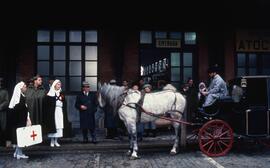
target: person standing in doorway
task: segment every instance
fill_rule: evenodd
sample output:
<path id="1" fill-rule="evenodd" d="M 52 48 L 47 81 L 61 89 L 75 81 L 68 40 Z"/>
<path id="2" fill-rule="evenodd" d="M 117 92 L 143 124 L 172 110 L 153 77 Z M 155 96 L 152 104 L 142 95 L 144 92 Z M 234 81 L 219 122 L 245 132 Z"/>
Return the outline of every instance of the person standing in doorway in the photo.
<path id="1" fill-rule="evenodd" d="M 97 99 L 96 94 L 90 92 L 90 84 L 86 81 L 85 80 L 82 84 L 82 92 L 76 97 L 75 108 L 79 110 L 80 114 L 80 128 L 82 129 L 83 139 L 83 143 L 87 143 L 88 141 L 88 130 L 90 131 L 91 137 L 92 138 L 91 142 L 93 143 L 97 143 L 96 137 L 95 122 L 95 113 L 97 109 Z"/>

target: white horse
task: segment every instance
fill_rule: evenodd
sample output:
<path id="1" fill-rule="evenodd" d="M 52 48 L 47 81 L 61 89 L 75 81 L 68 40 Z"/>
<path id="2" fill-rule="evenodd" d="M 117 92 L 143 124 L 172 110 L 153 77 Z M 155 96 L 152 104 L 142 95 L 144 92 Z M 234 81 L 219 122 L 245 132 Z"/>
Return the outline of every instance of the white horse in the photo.
<path id="1" fill-rule="evenodd" d="M 104 85 L 100 87 L 98 99 L 99 105 L 103 107 L 108 103 L 114 108 L 114 112 L 118 112 L 120 118 L 124 123 L 128 131 L 130 139 L 130 148 L 127 155 L 131 155 L 131 159 L 135 159 L 138 158 L 137 151 L 138 153 L 137 134 L 136 125 L 141 115 L 140 122 L 144 123 L 152 121 L 159 119 L 155 116 L 161 116 L 166 115 L 171 118 L 177 120 L 181 120 L 183 113 L 185 108 L 186 102 L 185 98 L 178 92 L 176 90 L 172 85 L 168 85 L 164 87 L 163 91 L 151 93 L 146 93 L 144 97 L 141 105 L 138 104 L 142 96 L 140 91 L 130 89 L 127 91 L 122 87 L 104 84 Z M 173 147 L 171 150 L 171 154 L 176 154 L 179 142 L 179 122 L 172 122 L 172 124 L 175 129 L 175 139 Z M 150 112 L 154 115 L 149 115 L 144 113 L 143 111 Z M 142 110 L 141 114 L 140 116 L 138 110 Z"/>

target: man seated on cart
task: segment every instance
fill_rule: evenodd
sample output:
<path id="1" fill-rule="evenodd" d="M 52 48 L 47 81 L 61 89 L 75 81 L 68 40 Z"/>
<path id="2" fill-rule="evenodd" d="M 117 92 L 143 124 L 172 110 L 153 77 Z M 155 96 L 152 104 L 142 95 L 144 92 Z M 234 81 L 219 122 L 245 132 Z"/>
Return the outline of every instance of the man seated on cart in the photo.
<path id="1" fill-rule="evenodd" d="M 219 69 L 217 66 L 213 66 L 208 69 L 208 73 L 210 78 L 210 84 L 207 90 L 201 92 L 201 94 L 205 96 L 205 101 L 202 105 L 204 111 L 207 112 L 212 108 L 216 101 L 217 100 L 228 95 L 228 92 L 227 87 L 225 82 L 218 73 Z"/>

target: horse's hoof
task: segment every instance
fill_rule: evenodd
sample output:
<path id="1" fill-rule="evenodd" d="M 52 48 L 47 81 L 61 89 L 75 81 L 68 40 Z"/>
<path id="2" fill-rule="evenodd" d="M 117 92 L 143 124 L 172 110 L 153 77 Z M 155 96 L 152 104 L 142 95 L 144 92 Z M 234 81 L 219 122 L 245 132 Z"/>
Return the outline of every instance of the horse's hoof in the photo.
<path id="1" fill-rule="evenodd" d="M 142 158 L 140 156 L 134 157 L 136 156 L 130 156 L 130 160 L 136 160 Z"/>
<path id="2" fill-rule="evenodd" d="M 178 153 L 176 151 L 172 151 L 171 150 L 170 155 L 176 155 Z"/>
<path id="3" fill-rule="evenodd" d="M 127 157 L 128 156 L 131 156 L 132 152 L 130 150 L 126 152 Z"/>

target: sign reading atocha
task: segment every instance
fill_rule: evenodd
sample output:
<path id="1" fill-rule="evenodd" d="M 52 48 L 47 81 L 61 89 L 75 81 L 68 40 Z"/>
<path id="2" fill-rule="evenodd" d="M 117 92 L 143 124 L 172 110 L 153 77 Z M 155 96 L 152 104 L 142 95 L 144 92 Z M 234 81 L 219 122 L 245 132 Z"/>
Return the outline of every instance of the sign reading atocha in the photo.
<path id="1" fill-rule="evenodd" d="M 270 32 L 268 31 L 240 31 L 236 33 L 236 51 L 239 52 L 269 52 L 270 50 Z"/>
<path id="2" fill-rule="evenodd" d="M 156 42 L 156 47 L 159 48 L 181 48 L 181 40 L 164 39 L 163 39 L 157 39 Z"/>

